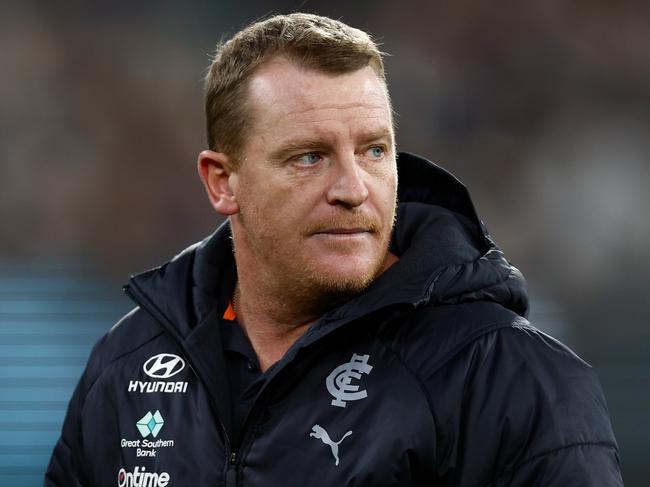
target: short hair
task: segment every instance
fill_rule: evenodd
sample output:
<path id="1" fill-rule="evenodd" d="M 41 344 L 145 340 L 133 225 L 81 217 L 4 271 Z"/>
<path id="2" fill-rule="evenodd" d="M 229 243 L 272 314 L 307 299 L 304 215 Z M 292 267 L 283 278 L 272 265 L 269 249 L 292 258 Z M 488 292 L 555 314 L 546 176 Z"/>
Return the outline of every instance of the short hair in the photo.
<path id="1" fill-rule="evenodd" d="M 247 134 L 251 125 L 251 112 L 247 106 L 247 96 L 249 81 L 257 69 L 272 57 L 284 56 L 302 67 L 334 75 L 352 72 L 370 65 L 385 84 L 385 77 L 382 53 L 369 34 L 333 19 L 306 13 L 293 13 L 288 15 L 278 15 L 251 24 L 238 32 L 229 40 L 218 45 L 205 81 L 205 110 L 208 148 L 212 150 L 225 153 L 232 157 L 235 165 L 244 147 Z"/>

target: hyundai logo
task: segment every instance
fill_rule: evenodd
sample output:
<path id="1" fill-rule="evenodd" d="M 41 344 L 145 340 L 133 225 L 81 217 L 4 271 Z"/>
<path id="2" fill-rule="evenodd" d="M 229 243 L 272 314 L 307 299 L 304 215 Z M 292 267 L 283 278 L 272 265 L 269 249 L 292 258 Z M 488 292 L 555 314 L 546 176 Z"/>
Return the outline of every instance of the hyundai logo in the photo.
<path id="1" fill-rule="evenodd" d="M 161 353 L 150 358 L 144 363 L 143 368 L 144 372 L 150 377 L 160 379 L 167 379 L 177 374 L 183 370 L 185 366 L 185 361 L 180 357 L 176 355 L 167 353 Z"/>

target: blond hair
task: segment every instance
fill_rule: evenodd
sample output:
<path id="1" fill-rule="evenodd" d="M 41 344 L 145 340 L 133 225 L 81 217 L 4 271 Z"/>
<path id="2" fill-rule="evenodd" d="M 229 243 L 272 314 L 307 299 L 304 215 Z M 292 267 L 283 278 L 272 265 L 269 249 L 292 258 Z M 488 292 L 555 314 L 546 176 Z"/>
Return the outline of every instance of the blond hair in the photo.
<path id="1" fill-rule="evenodd" d="M 218 46 L 205 81 L 205 110 L 208 148 L 228 154 L 236 161 L 244 147 L 245 138 L 251 125 L 250 112 L 247 108 L 247 93 L 248 83 L 257 68 L 274 56 L 285 56 L 302 67 L 334 75 L 352 72 L 370 65 L 385 83 L 385 77 L 382 56 L 377 45 L 367 33 L 330 18 L 304 13 L 295 13 L 287 15 L 279 15 L 252 24 L 237 33 L 228 41 Z"/>

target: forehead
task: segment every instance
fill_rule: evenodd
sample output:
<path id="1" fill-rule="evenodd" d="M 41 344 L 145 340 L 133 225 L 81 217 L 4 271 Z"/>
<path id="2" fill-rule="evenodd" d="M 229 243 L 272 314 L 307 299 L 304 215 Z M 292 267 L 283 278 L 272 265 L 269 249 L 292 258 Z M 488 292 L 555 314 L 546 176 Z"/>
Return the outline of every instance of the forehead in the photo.
<path id="1" fill-rule="evenodd" d="M 272 131 L 279 135 L 283 132 L 294 133 L 302 129 L 317 130 L 321 128 L 348 128 L 364 126 L 367 130 L 391 129 L 391 111 L 387 90 L 385 84 L 370 66 L 345 74 L 333 75 L 303 68 L 284 58 L 274 58 L 263 66 L 253 77 L 249 85 L 249 101 L 251 108 L 255 127 L 254 134 L 258 131 Z"/>

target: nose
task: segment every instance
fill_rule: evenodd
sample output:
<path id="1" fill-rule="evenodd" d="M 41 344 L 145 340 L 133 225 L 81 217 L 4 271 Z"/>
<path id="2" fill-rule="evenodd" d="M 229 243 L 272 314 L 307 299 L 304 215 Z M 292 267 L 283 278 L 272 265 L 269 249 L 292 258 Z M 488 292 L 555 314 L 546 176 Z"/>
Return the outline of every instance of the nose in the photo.
<path id="1" fill-rule="evenodd" d="M 334 205 L 342 205 L 349 208 L 357 207 L 364 203 L 368 197 L 368 189 L 364 180 L 365 173 L 358 163 L 354 154 L 350 154 L 338 158 L 332 168 L 333 172 L 332 181 L 328 189 L 327 196 L 328 203 Z"/>

